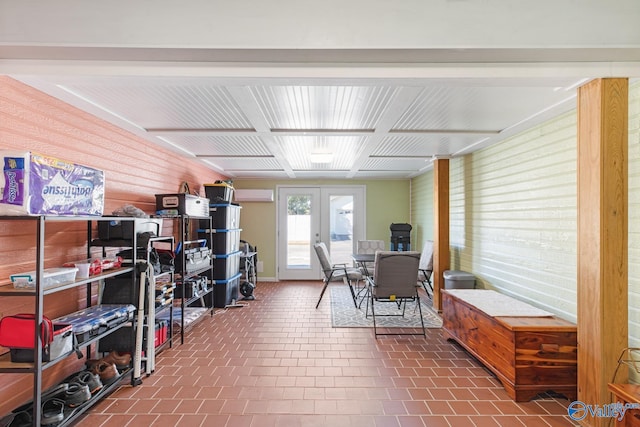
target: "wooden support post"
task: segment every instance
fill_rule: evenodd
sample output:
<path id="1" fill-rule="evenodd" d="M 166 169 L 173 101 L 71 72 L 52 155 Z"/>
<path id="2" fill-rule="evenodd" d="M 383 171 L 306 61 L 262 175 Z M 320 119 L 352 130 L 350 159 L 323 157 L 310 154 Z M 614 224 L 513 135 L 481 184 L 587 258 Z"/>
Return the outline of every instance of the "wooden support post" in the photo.
<path id="1" fill-rule="evenodd" d="M 612 379 L 620 353 L 628 344 L 628 147 L 628 78 L 596 79 L 578 89 L 578 235 L 577 286 L 578 350 L 578 400 L 587 404 L 600 405 L 609 403 L 611 398 L 607 386 Z M 609 419 L 587 416 L 582 422 L 586 425 L 605 426 Z"/>
<path id="2" fill-rule="evenodd" d="M 434 235 L 433 282 L 434 289 L 433 306 L 438 312 L 442 312 L 442 298 L 439 291 L 444 288 L 443 272 L 449 268 L 450 262 L 450 252 L 449 244 L 450 240 L 449 219 L 450 214 L 449 209 L 449 187 L 450 183 L 449 170 L 449 159 L 435 159 L 434 164 Z"/>

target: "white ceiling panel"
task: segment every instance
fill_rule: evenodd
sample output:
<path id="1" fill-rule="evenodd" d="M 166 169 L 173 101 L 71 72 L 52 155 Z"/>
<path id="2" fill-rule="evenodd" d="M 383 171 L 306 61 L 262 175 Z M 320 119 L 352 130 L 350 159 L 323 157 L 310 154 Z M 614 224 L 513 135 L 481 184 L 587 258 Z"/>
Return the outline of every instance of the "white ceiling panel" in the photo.
<path id="1" fill-rule="evenodd" d="M 192 136 L 186 135 L 174 135 L 163 137 L 172 143 L 180 146 L 185 150 L 199 156 L 221 157 L 228 156 L 237 156 L 241 155 L 248 156 L 268 156 L 272 154 L 261 138 L 257 136 L 218 136 L 196 135 Z"/>
<path id="2" fill-rule="evenodd" d="M 272 171 L 282 171 L 282 168 L 279 162 L 273 158 L 251 158 L 237 157 L 211 158 L 205 157 L 201 159 L 210 164 L 214 164 L 226 171 L 260 170 L 265 171 L 271 170 Z"/>
<path id="3" fill-rule="evenodd" d="M 458 151 L 487 137 L 484 136 L 469 135 L 428 134 L 426 135 L 418 135 L 412 136 L 394 135 L 384 138 L 374 149 L 369 156 L 376 157 L 413 156 L 430 156 L 442 154 L 447 155 Z"/>
<path id="4" fill-rule="evenodd" d="M 568 97 L 566 92 L 549 87 L 475 87 L 448 85 L 437 87 L 425 87 L 413 103 L 408 107 L 393 128 L 395 130 L 450 130 L 473 131 L 500 131 L 531 116 Z"/>
<path id="5" fill-rule="evenodd" d="M 299 86 L 264 86 L 250 88 L 271 129 L 374 129 L 393 95 L 395 89 L 391 87 L 367 86 L 345 86 L 341 85 L 323 86 Z"/>
<path id="6" fill-rule="evenodd" d="M 232 178 L 271 179 L 280 179 L 284 180 L 290 178 L 290 177 L 286 172 L 282 171 L 262 170 L 243 169 L 241 170 L 232 170 L 227 174 Z"/>
<path id="7" fill-rule="evenodd" d="M 302 179 L 343 179 L 348 171 L 346 170 L 302 170 L 300 171 L 296 171 L 296 177 Z"/>
<path id="8" fill-rule="evenodd" d="M 292 168 L 297 170 L 310 169 L 324 170 L 331 169 L 338 169 L 349 170 L 353 165 L 355 159 L 364 148 L 366 141 L 366 137 L 340 136 L 290 136 L 276 138 L 277 142 L 280 146 Z M 328 163 L 314 163 L 311 156 L 315 153 L 330 153 L 332 156 L 332 161 Z"/>
<path id="9" fill-rule="evenodd" d="M 408 173 L 418 171 L 431 163 L 431 158 L 426 159 L 420 158 L 369 158 L 361 168 L 364 171 L 405 171 Z"/>
<path id="10" fill-rule="evenodd" d="M 145 129 L 251 129 L 251 124 L 233 99 L 225 87 L 206 84 L 182 83 L 178 80 L 169 80 L 165 79 L 136 81 L 131 79 L 105 78 L 96 78 L 96 80 L 86 84 L 66 84 L 65 89 Z"/>

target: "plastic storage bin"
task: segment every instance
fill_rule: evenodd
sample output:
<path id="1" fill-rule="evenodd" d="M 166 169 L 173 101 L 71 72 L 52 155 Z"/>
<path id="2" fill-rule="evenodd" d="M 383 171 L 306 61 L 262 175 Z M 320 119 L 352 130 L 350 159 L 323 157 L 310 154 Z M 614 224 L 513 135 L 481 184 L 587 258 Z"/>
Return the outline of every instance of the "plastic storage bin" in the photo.
<path id="1" fill-rule="evenodd" d="M 213 234 L 213 253 L 217 255 L 224 255 L 230 253 L 235 252 L 240 250 L 240 235 L 241 229 L 217 229 Z"/>
<path id="2" fill-rule="evenodd" d="M 213 278 L 216 280 L 222 280 L 231 278 L 239 272 L 240 266 L 240 261 L 242 253 L 240 250 L 235 252 L 223 255 L 214 255 L 213 268 Z"/>
<path id="3" fill-rule="evenodd" d="M 241 206 L 233 204 L 211 204 L 209 210 L 214 229 L 235 229 L 240 227 L 240 212 Z M 204 228 L 206 228 L 205 224 Z"/>
<path id="4" fill-rule="evenodd" d="M 79 268 L 72 267 L 68 268 L 49 268 L 43 270 L 43 276 L 41 279 L 41 286 L 45 288 L 68 282 L 72 282 L 75 280 L 78 269 Z M 10 276 L 11 281 L 13 282 L 14 288 L 29 288 L 31 289 L 35 288 L 36 276 L 36 271 L 32 271 L 27 273 L 15 274 Z"/>
<path id="5" fill-rule="evenodd" d="M 443 274 L 445 285 L 445 289 L 471 289 L 475 288 L 475 276 L 468 272 L 456 270 L 446 270 Z"/>
<path id="6" fill-rule="evenodd" d="M 239 290 L 239 285 L 241 277 L 241 273 L 238 273 L 233 277 L 226 280 L 214 280 L 214 307 L 219 308 L 224 308 L 228 305 L 232 304 L 240 298 L 238 298 Z"/>
<path id="7" fill-rule="evenodd" d="M 233 195 L 234 188 L 227 183 L 223 182 L 217 182 L 212 184 L 204 184 L 205 194 L 212 204 L 226 203 L 230 203 L 232 199 Z"/>
<path id="8" fill-rule="evenodd" d="M 56 319 L 54 319 L 54 323 L 67 323 L 73 325 L 73 332 L 76 337 L 78 343 L 80 344 L 120 324 L 132 319 L 136 307 L 130 304 L 125 305 L 111 304 L 95 305 L 87 308 Z"/>

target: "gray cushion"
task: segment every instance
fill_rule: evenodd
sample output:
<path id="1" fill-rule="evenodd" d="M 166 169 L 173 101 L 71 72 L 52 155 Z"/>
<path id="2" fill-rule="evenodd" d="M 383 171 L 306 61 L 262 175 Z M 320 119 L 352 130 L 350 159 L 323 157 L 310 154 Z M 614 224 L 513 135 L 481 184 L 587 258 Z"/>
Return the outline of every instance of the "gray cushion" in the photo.
<path id="1" fill-rule="evenodd" d="M 420 252 L 410 251 L 399 252 L 393 251 L 378 251 L 376 255 L 374 276 L 372 283 L 372 288 L 373 296 L 377 298 L 387 298 L 392 295 L 398 298 L 410 298 L 416 296 L 416 285 L 418 278 L 418 271 L 420 256 Z"/>

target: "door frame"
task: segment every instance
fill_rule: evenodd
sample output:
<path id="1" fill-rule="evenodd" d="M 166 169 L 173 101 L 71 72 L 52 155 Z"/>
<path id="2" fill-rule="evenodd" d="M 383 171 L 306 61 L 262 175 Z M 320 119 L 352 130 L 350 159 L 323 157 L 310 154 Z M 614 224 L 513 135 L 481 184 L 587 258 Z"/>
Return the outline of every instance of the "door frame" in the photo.
<path id="1" fill-rule="evenodd" d="M 280 275 L 281 269 L 281 263 L 287 261 L 282 259 L 282 245 L 287 243 L 282 240 L 285 236 L 281 229 L 282 220 L 281 215 L 281 195 L 284 189 L 320 189 L 320 222 L 320 229 L 318 233 L 320 237 L 320 241 L 329 241 L 330 237 L 330 216 L 328 210 L 330 206 L 329 200 L 329 196 L 339 194 L 350 195 L 354 195 L 354 213 L 352 242 L 354 246 L 354 252 L 357 240 L 366 239 L 366 185 L 309 185 L 297 184 L 291 185 L 283 184 L 276 187 L 276 280 L 308 280 L 321 279 L 323 275 L 318 261 L 314 251 L 311 248 L 311 269 L 316 271 L 309 276 L 313 279 L 281 279 Z"/>

